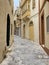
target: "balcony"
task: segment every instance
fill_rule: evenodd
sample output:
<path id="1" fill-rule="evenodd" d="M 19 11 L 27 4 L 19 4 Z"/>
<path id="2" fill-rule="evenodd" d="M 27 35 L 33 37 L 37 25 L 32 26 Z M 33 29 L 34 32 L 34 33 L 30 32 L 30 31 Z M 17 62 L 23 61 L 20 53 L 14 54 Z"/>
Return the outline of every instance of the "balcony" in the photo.
<path id="1" fill-rule="evenodd" d="M 25 5 L 21 8 L 22 14 L 22 18 L 24 18 L 28 16 L 30 16 L 30 1 L 28 1 L 30 0 L 26 1 Z"/>
<path id="2" fill-rule="evenodd" d="M 30 10 L 26 10 L 24 13 L 23 15 L 22 13 L 22 19 L 25 18 L 29 18 L 30 14 Z"/>

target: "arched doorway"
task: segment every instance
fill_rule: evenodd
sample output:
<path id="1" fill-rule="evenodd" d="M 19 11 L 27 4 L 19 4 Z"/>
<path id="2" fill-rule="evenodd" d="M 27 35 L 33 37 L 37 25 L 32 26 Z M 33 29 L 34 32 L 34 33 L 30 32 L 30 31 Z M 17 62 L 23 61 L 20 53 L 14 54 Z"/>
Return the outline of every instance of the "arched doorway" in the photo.
<path id="1" fill-rule="evenodd" d="M 34 40 L 34 26 L 32 20 L 29 24 L 29 38 L 30 40 Z"/>
<path id="2" fill-rule="evenodd" d="M 25 25 L 23 25 L 23 38 L 25 38 Z"/>
<path id="3" fill-rule="evenodd" d="M 14 35 L 16 35 L 16 21 L 14 21 Z"/>
<path id="4" fill-rule="evenodd" d="M 9 46 L 10 36 L 10 17 L 8 13 L 7 18 L 7 37 L 6 38 L 7 46 Z"/>

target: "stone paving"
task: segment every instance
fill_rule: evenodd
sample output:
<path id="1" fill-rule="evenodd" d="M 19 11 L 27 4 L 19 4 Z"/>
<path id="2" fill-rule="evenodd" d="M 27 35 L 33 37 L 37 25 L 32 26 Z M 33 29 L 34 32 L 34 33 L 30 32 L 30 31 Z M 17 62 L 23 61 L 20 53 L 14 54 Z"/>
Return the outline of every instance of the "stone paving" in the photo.
<path id="1" fill-rule="evenodd" d="M 24 39 L 19 38 L 21 37 L 15 36 L 14 39 L 14 43 L 9 50 L 11 50 L 11 52 L 9 52 L 5 55 L 7 56 L 5 60 L 4 58 L 4 60 L 0 65 L 49 65 L 49 57 L 38 43 L 35 43 L 35 42 Z"/>

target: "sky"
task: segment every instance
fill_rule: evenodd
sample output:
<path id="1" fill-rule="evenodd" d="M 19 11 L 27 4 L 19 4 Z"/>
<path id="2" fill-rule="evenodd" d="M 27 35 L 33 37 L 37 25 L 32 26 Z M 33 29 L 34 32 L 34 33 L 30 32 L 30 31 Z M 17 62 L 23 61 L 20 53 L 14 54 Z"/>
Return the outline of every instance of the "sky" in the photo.
<path id="1" fill-rule="evenodd" d="M 19 0 L 14 0 L 14 10 L 16 10 L 16 9 L 19 5 Z"/>

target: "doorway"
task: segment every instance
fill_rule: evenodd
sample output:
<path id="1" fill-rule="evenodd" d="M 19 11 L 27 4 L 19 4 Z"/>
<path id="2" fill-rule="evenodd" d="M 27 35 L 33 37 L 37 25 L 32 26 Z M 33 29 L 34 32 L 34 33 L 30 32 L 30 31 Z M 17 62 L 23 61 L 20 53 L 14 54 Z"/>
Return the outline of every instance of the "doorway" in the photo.
<path id="1" fill-rule="evenodd" d="M 23 25 L 23 38 L 25 38 L 25 25 Z"/>
<path id="2" fill-rule="evenodd" d="M 32 20 L 29 24 L 29 39 L 34 41 L 34 26 Z"/>
<path id="3" fill-rule="evenodd" d="M 7 40 L 7 46 L 9 46 L 10 38 L 10 17 L 8 13 L 7 18 L 7 37 L 6 42 Z"/>
<path id="4" fill-rule="evenodd" d="M 44 11 L 41 16 L 41 45 L 44 45 L 45 43 L 45 38 L 44 27 Z"/>
<path id="5" fill-rule="evenodd" d="M 16 27 L 16 35 L 19 36 L 19 27 Z"/>
<path id="6" fill-rule="evenodd" d="M 14 35 L 16 35 L 16 21 L 14 21 Z"/>

